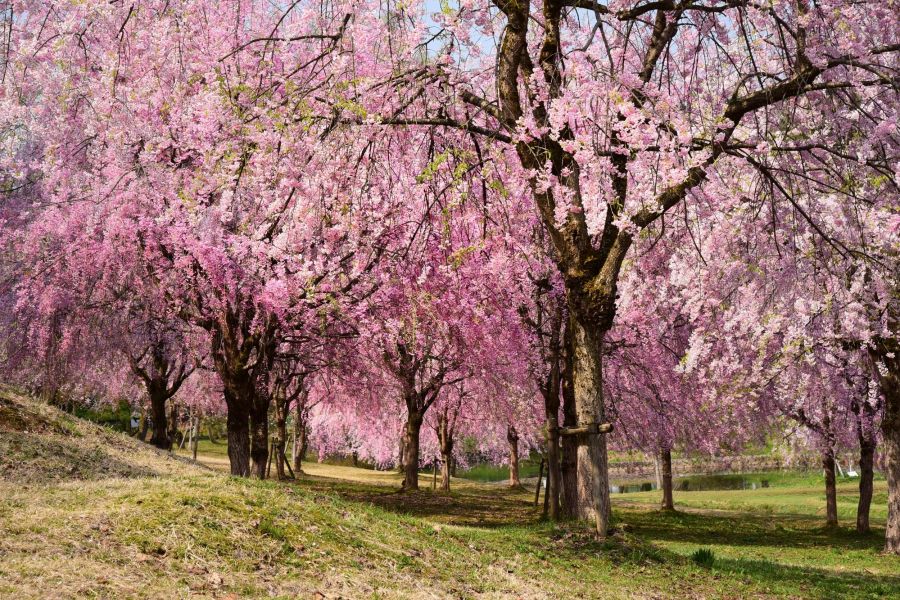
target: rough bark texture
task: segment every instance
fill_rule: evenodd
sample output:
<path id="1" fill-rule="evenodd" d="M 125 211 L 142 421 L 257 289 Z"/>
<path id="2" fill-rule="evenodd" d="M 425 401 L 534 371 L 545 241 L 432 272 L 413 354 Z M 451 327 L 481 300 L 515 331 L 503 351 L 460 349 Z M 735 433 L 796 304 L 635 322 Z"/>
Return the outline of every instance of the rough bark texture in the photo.
<path id="1" fill-rule="evenodd" d="M 451 472 L 450 472 L 452 460 L 452 454 L 442 452 L 441 457 L 441 462 L 440 475 L 441 473 L 440 488 L 443 491 L 450 491 L 450 484 Z"/>
<path id="2" fill-rule="evenodd" d="M 579 437 L 576 456 L 577 482 L 576 486 L 577 494 L 576 514 L 579 518 L 593 522 L 599 535 L 604 536 L 608 530 L 610 511 L 606 440 L 604 435 L 585 435 Z M 582 325 L 577 319 L 573 319 L 574 369 L 573 377 L 576 415 L 579 425 L 603 422 L 605 417 L 602 395 L 602 333 Z"/>
<path id="3" fill-rule="evenodd" d="M 562 515 L 567 518 L 577 518 L 577 439 L 572 436 L 566 436 L 561 438 L 561 449 L 560 468 L 561 482 L 560 499 Z M 564 346 L 566 350 L 566 367 L 562 377 L 563 423 L 564 427 L 573 427 L 577 425 L 577 418 L 575 410 L 575 400 L 572 376 L 572 353 L 570 335 L 570 328 L 566 326 L 566 342 Z"/>
<path id="4" fill-rule="evenodd" d="M 241 344 L 237 342 L 233 332 L 224 327 L 220 329 L 213 329 L 211 355 L 223 387 L 223 394 L 227 409 L 226 432 L 231 475 L 249 477 L 250 473 L 250 413 L 254 405 L 255 389 L 252 373 L 247 369 L 247 360 L 252 349 L 249 343 Z"/>
<path id="5" fill-rule="evenodd" d="M 900 343 L 888 340 L 880 340 L 873 357 L 878 365 L 880 387 L 885 403 L 881 428 L 883 437 L 882 445 L 884 470 L 888 485 L 888 516 L 886 526 L 885 552 L 889 553 L 900 554 Z"/>
<path id="6" fill-rule="evenodd" d="M 275 416 L 275 432 L 273 438 L 273 444 L 275 453 L 276 475 L 279 480 L 286 479 L 285 464 L 285 455 L 288 437 L 287 428 L 287 415 L 289 408 L 287 401 L 283 391 L 279 391 L 275 396 L 273 400 Z"/>
<path id="7" fill-rule="evenodd" d="M 176 443 L 180 445 L 184 438 L 178 428 L 179 412 L 177 405 L 170 403 L 169 407 L 168 430 L 168 438 L 170 442 L 170 448 Z"/>
<path id="8" fill-rule="evenodd" d="M 423 415 L 416 412 L 411 412 L 406 423 L 404 430 L 404 456 L 403 460 L 404 472 L 404 478 L 402 486 L 402 490 L 419 490 L 418 476 L 419 456 L 419 446 L 420 432 L 423 419 Z"/>
<path id="9" fill-rule="evenodd" d="M 548 513 L 551 520 L 556 521 L 560 520 L 560 507 L 561 475 L 559 455 L 559 445 L 558 422 L 555 416 L 553 414 L 547 418 L 547 451 L 548 473 L 548 488 L 547 493 L 549 496 Z"/>
<path id="10" fill-rule="evenodd" d="M 823 466 L 825 473 L 826 501 L 826 521 L 828 526 L 838 526 L 836 489 L 835 462 L 833 452 L 829 450 L 823 454 Z"/>
<path id="11" fill-rule="evenodd" d="M 198 447 L 200 430 L 201 420 L 200 414 L 194 415 L 192 434 L 192 445 L 191 449 L 192 455 L 193 460 L 197 460 Z"/>
<path id="12" fill-rule="evenodd" d="M 513 426 L 508 426 L 507 435 L 507 439 L 509 446 L 509 487 L 521 487 L 519 467 L 519 455 L 518 446 L 519 436 Z"/>
<path id="13" fill-rule="evenodd" d="M 660 454 L 659 458 L 662 484 L 662 493 L 661 508 L 664 510 L 674 510 L 673 491 L 672 463 L 671 450 L 663 450 Z"/>
<path id="14" fill-rule="evenodd" d="M 858 532 L 867 534 L 870 530 L 869 516 L 873 492 L 874 462 L 875 445 L 874 441 L 862 440 L 861 443 L 859 465 L 860 470 L 859 493 L 860 491 L 857 513 L 857 518 L 856 527 Z"/>
<path id="15" fill-rule="evenodd" d="M 227 390 L 225 396 L 228 407 L 226 423 L 227 430 L 228 453 L 230 464 L 230 471 L 232 475 L 237 476 L 248 477 L 250 473 L 249 413 L 249 404 L 232 399 L 229 403 L 229 395 Z"/>
<path id="16" fill-rule="evenodd" d="M 150 442 L 155 447 L 165 450 L 170 450 L 172 445 L 172 441 L 169 436 L 169 427 L 166 402 L 168 397 L 163 393 L 150 393 L 152 429 L 153 431 Z"/>
<path id="17" fill-rule="evenodd" d="M 443 491 L 450 491 L 450 485 L 452 457 L 454 444 L 453 425 L 450 421 L 450 418 L 446 411 L 439 416 L 438 429 L 438 439 L 440 447 L 441 457 L 441 478 L 440 489 Z"/>
<path id="18" fill-rule="evenodd" d="M 405 463 L 407 451 L 406 448 L 407 439 L 406 432 L 405 428 L 400 438 L 399 455 L 397 467 L 399 473 L 404 474 L 405 472 Z"/>
<path id="19" fill-rule="evenodd" d="M 265 480 L 267 462 L 269 457 L 268 412 L 268 404 L 267 397 L 263 398 L 257 395 L 251 408 L 249 417 L 250 427 L 250 455 L 252 463 L 251 471 L 254 477 Z"/>

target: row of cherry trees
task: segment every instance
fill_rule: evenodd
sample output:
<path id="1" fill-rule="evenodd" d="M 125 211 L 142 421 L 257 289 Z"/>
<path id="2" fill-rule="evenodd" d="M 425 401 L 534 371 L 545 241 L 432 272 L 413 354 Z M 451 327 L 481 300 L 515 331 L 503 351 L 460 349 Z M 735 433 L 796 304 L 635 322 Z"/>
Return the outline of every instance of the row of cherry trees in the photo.
<path id="1" fill-rule="evenodd" d="M 831 469 L 838 449 L 857 445 L 870 476 L 878 440 L 889 485 L 888 551 L 900 552 L 900 350 L 898 346 L 898 46 L 895 12 L 881 2 L 508 0 L 450 3 L 437 15 L 427 3 L 213 1 L 66 2 L 7 2 L 0 107 L 3 149 L 0 155 L 5 375 L 53 393 L 144 394 L 156 425 L 166 421 L 166 403 L 189 385 L 193 403 L 225 403 L 231 473 L 264 477 L 273 436 L 279 475 L 285 468 L 289 413 L 304 446 L 310 424 L 322 448 L 350 447 L 379 463 L 400 462 L 406 489 L 416 489 L 423 455 L 442 458 L 445 485 L 460 436 L 478 439 L 487 453 L 543 446 L 549 463 L 550 511 L 590 520 L 605 535 L 610 513 L 605 422 L 614 421 L 613 444 L 651 452 L 670 465 L 672 449 L 720 452 L 799 425 Z M 154 444 L 169 446 L 165 427 L 154 427 Z"/>

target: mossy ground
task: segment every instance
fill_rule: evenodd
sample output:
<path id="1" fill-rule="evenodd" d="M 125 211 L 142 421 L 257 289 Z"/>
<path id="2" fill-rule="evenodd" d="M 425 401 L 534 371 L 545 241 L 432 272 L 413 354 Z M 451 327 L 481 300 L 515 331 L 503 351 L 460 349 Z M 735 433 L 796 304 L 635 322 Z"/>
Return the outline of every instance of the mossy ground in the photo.
<path id="1" fill-rule="evenodd" d="M 770 490 L 678 493 L 679 512 L 668 514 L 655 510 L 653 493 L 616 496 L 616 534 L 601 543 L 579 524 L 552 525 L 541 520 L 530 491 L 454 479 L 451 494 L 430 491 L 398 494 L 396 474 L 309 463 L 301 481 L 287 483 L 241 480 L 161 454 L 121 435 L 103 432 L 76 420 L 61 429 L 31 427 L 29 433 L 0 419 L 0 444 L 19 449 L 6 462 L 41 454 L 49 443 L 104 450 L 75 456 L 87 463 L 76 470 L 77 478 L 63 478 L 58 468 L 41 478 L 40 468 L 50 463 L 36 461 L 30 481 L 22 480 L 23 467 L 10 479 L 0 473 L 0 598 L 132 597 L 159 598 L 327 597 L 360 598 L 594 598 L 895 597 L 900 585 L 900 558 L 880 555 L 880 531 L 860 537 L 848 528 L 826 530 L 815 507 L 823 493 L 808 481 L 783 481 Z M 67 417 L 17 399 L 27 416 L 50 425 Z M 701 566 L 690 558 L 698 548 L 713 549 L 713 565 Z M 203 452 L 200 457 L 212 467 L 223 466 L 223 452 Z M 841 484 L 843 502 L 852 502 L 853 484 Z M 875 524 L 883 525 L 883 507 L 875 505 Z"/>

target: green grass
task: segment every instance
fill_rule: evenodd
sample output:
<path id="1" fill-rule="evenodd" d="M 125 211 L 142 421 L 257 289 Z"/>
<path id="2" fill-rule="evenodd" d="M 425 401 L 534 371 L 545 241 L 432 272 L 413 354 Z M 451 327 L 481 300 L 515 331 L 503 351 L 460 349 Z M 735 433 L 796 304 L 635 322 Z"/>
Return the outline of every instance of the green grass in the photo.
<path id="1" fill-rule="evenodd" d="M 771 478 L 769 488 L 753 490 L 724 490 L 675 493 L 676 507 L 710 511 L 720 510 L 737 511 L 765 515 L 820 517 L 824 520 L 825 502 L 824 480 L 822 474 L 806 473 L 778 473 L 765 475 Z M 844 521 L 855 522 L 858 499 L 858 479 L 840 479 L 837 487 L 838 517 Z M 886 488 L 882 479 L 877 478 L 870 516 L 877 522 L 883 522 L 886 518 L 887 503 Z M 631 504 L 656 505 L 659 501 L 659 491 L 624 494 L 615 497 Z"/>
<path id="2" fill-rule="evenodd" d="M 82 480 L 60 480 L 61 468 L 43 480 L 37 467 L 29 470 L 30 480 L 0 478 L 0 597 L 31 598 L 60 597 L 229 597 L 462 598 L 893 598 L 900 587 L 900 557 L 881 555 L 885 484 L 877 481 L 872 535 L 857 535 L 847 513 L 855 500 L 854 483 L 840 484 L 842 528 L 823 528 L 821 478 L 813 474 L 773 476 L 771 488 L 749 491 L 675 493 L 677 512 L 658 512 L 655 492 L 617 495 L 614 499 L 614 534 L 601 542 L 581 523 L 548 524 L 532 504 L 533 492 L 454 478 L 451 492 L 398 493 L 399 475 L 338 465 L 308 464 L 309 476 L 293 482 L 243 480 L 177 461 L 116 434 L 105 434 L 75 422 L 59 428 L 49 416 L 43 431 L 26 436 L 41 419 L 26 415 L 26 419 L 0 418 L 0 441 L 21 461 L 68 443 L 105 449 Z M 200 445 L 202 460 L 215 468 L 224 468 L 225 444 Z"/>
<path id="3" fill-rule="evenodd" d="M 502 465 L 478 464 L 468 469 L 458 471 L 458 477 L 474 481 L 487 482 L 509 481 L 509 470 L 508 466 Z M 523 461 L 520 465 L 520 478 L 524 478 L 537 477 L 539 470 L 539 462 Z"/>

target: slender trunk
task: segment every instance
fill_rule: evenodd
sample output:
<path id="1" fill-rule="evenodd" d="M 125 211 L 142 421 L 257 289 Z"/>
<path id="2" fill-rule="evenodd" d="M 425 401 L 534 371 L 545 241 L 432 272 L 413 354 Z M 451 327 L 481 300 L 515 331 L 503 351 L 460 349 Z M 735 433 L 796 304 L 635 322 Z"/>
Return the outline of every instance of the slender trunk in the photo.
<path id="1" fill-rule="evenodd" d="M 508 426 L 507 435 L 507 439 L 509 446 L 509 487 L 521 487 L 519 468 L 519 461 L 518 444 L 519 436 L 513 426 Z"/>
<path id="2" fill-rule="evenodd" d="M 446 411 L 439 416 L 438 431 L 438 435 L 442 460 L 441 469 L 441 480 L 440 489 L 443 491 L 450 491 L 451 468 L 453 447 L 454 446 L 453 433 L 450 426 L 450 420 Z"/>
<path id="3" fill-rule="evenodd" d="M 269 456 L 268 413 L 269 404 L 268 394 L 264 393 L 257 394 L 251 407 L 249 418 L 250 426 L 250 455 L 252 463 L 251 472 L 257 479 L 266 479 L 266 467 Z"/>
<path id="4" fill-rule="evenodd" d="M 537 507 L 540 496 L 541 486 L 544 474 L 544 467 L 545 461 L 542 456 L 539 466 L 539 470 L 536 487 L 535 494 L 534 505 Z"/>
<path id="5" fill-rule="evenodd" d="M 889 553 L 900 554 L 900 343 L 889 340 L 880 340 L 879 351 L 875 357 L 878 367 L 880 387 L 884 400 L 884 413 L 881 426 L 883 437 L 882 446 L 884 471 L 888 486 L 886 536 L 884 552 Z"/>
<path id="6" fill-rule="evenodd" d="M 405 427 L 400 437 L 399 456 L 397 468 L 400 473 L 403 474 L 406 472 L 405 463 L 407 452 L 407 433 Z"/>
<path id="7" fill-rule="evenodd" d="M 169 435 L 168 419 L 166 402 L 167 398 L 164 392 L 151 392 L 150 397 L 153 434 L 150 443 L 156 447 L 165 450 L 170 450 L 172 445 L 172 441 Z"/>
<path id="8" fill-rule="evenodd" d="M 408 419 L 405 426 L 404 435 L 404 455 L 403 459 L 404 473 L 404 478 L 402 486 L 402 490 L 418 490 L 419 443 L 420 433 L 423 417 L 420 413 L 410 411 Z"/>
<path id="9" fill-rule="evenodd" d="M 874 440 L 860 439 L 860 453 L 859 466 L 860 470 L 859 493 L 859 499 L 857 513 L 857 522 L 856 527 L 858 532 L 867 534 L 870 530 L 869 515 L 873 492 L 874 464 L 874 456 L 876 444 Z"/>
<path id="10" fill-rule="evenodd" d="M 659 459 L 661 468 L 662 490 L 662 495 L 661 508 L 664 510 L 674 510 L 673 491 L 672 464 L 671 451 L 667 449 L 660 452 Z"/>
<path id="11" fill-rule="evenodd" d="M 573 381 L 576 415 L 580 426 L 603 422 L 605 415 L 602 394 L 602 333 L 591 326 L 583 324 L 578 318 L 571 318 L 573 340 Z M 578 518 L 590 521 L 595 525 L 598 535 L 604 538 L 608 530 L 610 511 L 606 439 L 604 434 L 579 436 L 577 451 L 577 496 L 576 513 Z"/>
<path id="12" fill-rule="evenodd" d="M 293 468 L 295 476 L 299 477 L 303 473 L 302 468 L 302 462 L 304 459 L 308 443 L 307 426 L 306 419 L 305 402 L 301 402 L 302 398 L 298 400 L 295 412 L 294 424 L 294 440 L 295 440 L 293 452 Z"/>
<path id="13" fill-rule="evenodd" d="M 657 489 L 662 490 L 663 488 L 662 478 L 661 471 L 661 465 L 660 456 L 656 454 L 653 458 L 654 469 Z"/>
<path id="14" fill-rule="evenodd" d="M 274 446 L 276 470 L 276 475 L 279 480 L 286 479 L 285 468 L 285 452 L 287 441 L 287 416 L 288 408 L 283 394 L 279 394 L 275 399 L 275 426 Z"/>
<path id="15" fill-rule="evenodd" d="M 198 445 L 199 437 L 201 420 L 201 416 L 198 412 L 194 418 L 192 445 L 191 451 L 193 460 L 197 461 Z"/>
<path id="16" fill-rule="evenodd" d="M 179 415 L 178 407 L 174 402 L 170 402 L 169 405 L 168 436 L 170 448 L 176 443 L 180 444 L 183 440 L 183 435 L 181 435 L 178 427 Z"/>
<path id="17" fill-rule="evenodd" d="M 838 525 L 836 487 L 835 463 L 833 450 L 829 449 L 823 455 L 822 463 L 825 473 L 826 503 L 826 524 L 831 527 Z"/>
<path id="18" fill-rule="evenodd" d="M 309 433 L 306 425 L 304 425 L 298 435 L 297 448 L 294 461 L 295 467 L 295 474 L 298 476 L 303 473 L 302 468 L 302 462 L 305 458 L 308 447 Z"/>

